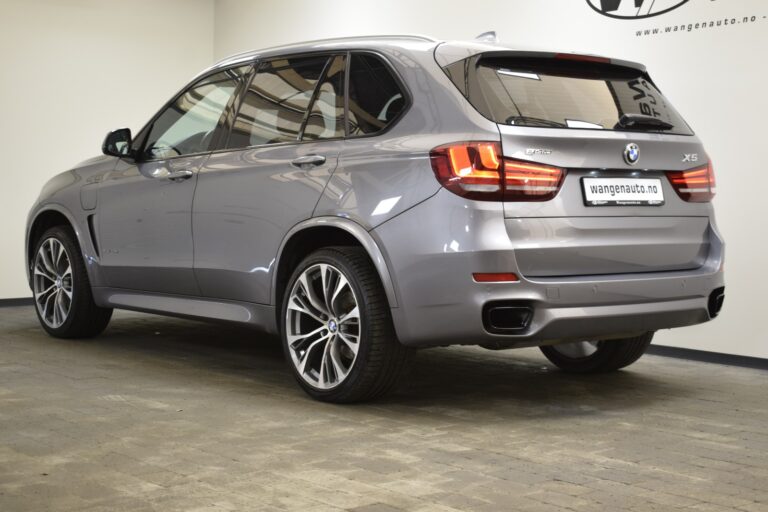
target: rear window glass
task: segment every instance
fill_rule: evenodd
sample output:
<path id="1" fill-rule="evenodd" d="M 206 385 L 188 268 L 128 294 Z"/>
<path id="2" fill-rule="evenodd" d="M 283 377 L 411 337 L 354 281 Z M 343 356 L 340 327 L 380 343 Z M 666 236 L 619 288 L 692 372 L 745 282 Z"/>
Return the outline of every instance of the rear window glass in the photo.
<path id="1" fill-rule="evenodd" d="M 480 59 L 474 57 L 448 66 L 445 70 L 457 86 L 473 105 L 487 117 L 500 124 L 537 127 L 608 130 L 630 130 L 692 135 L 690 128 L 653 84 L 638 70 L 608 64 L 526 58 L 492 58 Z M 625 114 L 629 116 L 643 116 L 631 126 L 619 122 Z"/>

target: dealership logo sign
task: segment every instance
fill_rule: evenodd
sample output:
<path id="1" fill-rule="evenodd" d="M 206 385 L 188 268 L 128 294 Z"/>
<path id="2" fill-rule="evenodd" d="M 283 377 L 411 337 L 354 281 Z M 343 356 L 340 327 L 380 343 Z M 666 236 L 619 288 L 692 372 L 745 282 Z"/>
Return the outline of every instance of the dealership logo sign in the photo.
<path id="1" fill-rule="evenodd" d="M 660 15 L 673 10 L 687 3 L 690 0 L 587 0 L 587 2 L 595 11 L 606 16 L 619 19 L 642 19 Z"/>

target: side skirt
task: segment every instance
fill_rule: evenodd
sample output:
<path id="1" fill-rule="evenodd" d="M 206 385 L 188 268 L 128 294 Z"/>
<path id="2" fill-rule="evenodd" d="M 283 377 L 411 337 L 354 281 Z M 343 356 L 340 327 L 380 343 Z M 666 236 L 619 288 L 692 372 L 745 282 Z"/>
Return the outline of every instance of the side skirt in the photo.
<path id="1" fill-rule="evenodd" d="M 187 318 L 231 322 L 249 325 L 273 334 L 277 333 L 275 306 L 208 298 L 151 293 L 122 289 L 99 287 L 93 287 L 94 301 L 100 306 L 166 315 Z"/>

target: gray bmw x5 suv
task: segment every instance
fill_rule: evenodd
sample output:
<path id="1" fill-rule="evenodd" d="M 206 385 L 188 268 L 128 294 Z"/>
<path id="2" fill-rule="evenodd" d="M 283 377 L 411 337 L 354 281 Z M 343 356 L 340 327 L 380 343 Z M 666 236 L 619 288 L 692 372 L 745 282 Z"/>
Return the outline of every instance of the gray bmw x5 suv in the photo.
<path id="1" fill-rule="evenodd" d="M 717 315 L 723 300 L 723 244 L 713 217 L 714 173 L 702 144 L 639 63 L 578 54 L 524 51 L 489 42 L 443 42 L 415 36 L 386 36 L 319 41 L 235 55 L 202 72 L 177 94 L 135 135 L 125 128 L 107 134 L 101 155 L 49 180 L 29 215 L 26 244 L 29 279 L 41 325 L 52 336 L 64 338 L 94 336 L 106 329 L 113 307 L 246 324 L 281 335 L 287 360 L 299 384 L 315 399 L 342 403 L 370 399 L 391 390 L 408 367 L 416 348 L 462 344 L 498 349 L 538 346 L 557 367 L 572 372 L 607 372 L 629 365 L 642 355 L 657 330 L 704 323 Z"/>

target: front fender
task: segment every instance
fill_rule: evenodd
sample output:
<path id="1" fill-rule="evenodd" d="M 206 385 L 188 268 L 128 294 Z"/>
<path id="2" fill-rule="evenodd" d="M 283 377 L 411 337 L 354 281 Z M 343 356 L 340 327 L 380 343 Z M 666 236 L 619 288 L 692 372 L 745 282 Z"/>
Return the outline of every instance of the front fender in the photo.
<path id="1" fill-rule="evenodd" d="M 50 202 L 36 204 L 28 215 L 28 220 L 25 232 L 25 267 L 28 282 L 31 288 L 31 268 L 29 264 L 33 250 L 31 237 L 34 227 L 43 215 L 49 212 L 54 212 L 64 217 L 69 225 L 73 230 L 75 234 L 76 240 L 86 263 L 86 268 L 93 283 L 93 266 L 88 263 L 94 261 L 95 253 L 89 241 L 90 237 L 85 234 L 82 227 L 83 223 L 79 222 L 75 215 L 63 205 L 59 203 Z"/>

